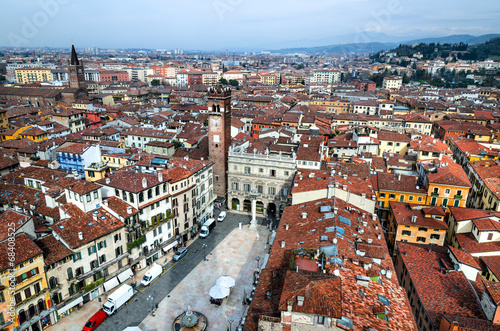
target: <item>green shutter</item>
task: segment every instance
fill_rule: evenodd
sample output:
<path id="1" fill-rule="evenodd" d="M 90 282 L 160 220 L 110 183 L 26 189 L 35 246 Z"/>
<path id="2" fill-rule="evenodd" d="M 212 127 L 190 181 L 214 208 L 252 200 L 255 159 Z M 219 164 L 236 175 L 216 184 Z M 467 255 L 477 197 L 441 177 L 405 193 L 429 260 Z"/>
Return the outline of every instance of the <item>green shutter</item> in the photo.
<path id="1" fill-rule="evenodd" d="M 73 262 L 76 262 L 76 254 L 73 254 Z"/>
<path id="2" fill-rule="evenodd" d="M 106 240 L 104 240 L 104 247 L 106 248 L 107 247 Z"/>
<path id="3" fill-rule="evenodd" d="M 91 247 L 88 247 L 88 255 L 90 256 L 92 254 Z"/>
<path id="4" fill-rule="evenodd" d="M 78 259 L 81 260 L 82 259 L 81 252 L 78 252 Z"/>
<path id="5" fill-rule="evenodd" d="M 101 246 L 99 242 L 97 244 L 97 250 L 100 250 L 101 248 Z"/>

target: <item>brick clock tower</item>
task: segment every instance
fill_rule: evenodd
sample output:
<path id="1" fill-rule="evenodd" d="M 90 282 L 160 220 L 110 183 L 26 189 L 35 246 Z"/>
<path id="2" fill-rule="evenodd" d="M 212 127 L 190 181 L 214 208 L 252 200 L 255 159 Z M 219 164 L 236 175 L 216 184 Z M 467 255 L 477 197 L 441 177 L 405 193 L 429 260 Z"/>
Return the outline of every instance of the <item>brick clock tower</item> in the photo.
<path id="1" fill-rule="evenodd" d="M 74 45 L 72 45 L 71 54 L 71 58 L 70 62 L 68 66 L 69 78 L 70 88 L 75 88 L 85 92 L 87 91 L 86 86 L 84 73 L 83 62 L 78 59 Z"/>
<path id="2" fill-rule="evenodd" d="M 228 151 L 231 141 L 231 90 L 218 84 L 209 88 L 207 93 L 208 101 L 208 107 L 209 119 L 208 124 L 209 130 L 209 160 L 214 162 L 213 170 L 214 192 L 218 198 L 226 198 L 227 190 Z"/>

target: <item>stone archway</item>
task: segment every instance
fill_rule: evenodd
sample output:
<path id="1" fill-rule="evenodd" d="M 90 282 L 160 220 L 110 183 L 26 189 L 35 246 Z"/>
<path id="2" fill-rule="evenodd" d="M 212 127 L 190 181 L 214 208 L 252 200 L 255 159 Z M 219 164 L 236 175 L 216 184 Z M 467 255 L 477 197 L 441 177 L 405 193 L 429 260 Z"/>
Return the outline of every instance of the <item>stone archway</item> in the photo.
<path id="1" fill-rule="evenodd" d="M 231 201 L 231 209 L 240 211 L 240 203 L 239 199 L 235 198 L 234 197 Z"/>
<path id="2" fill-rule="evenodd" d="M 257 201 L 256 204 L 256 213 L 259 214 L 264 214 L 264 203 L 261 201 Z"/>
<path id="3" fill-rule="evenodd" d="M 267 212 L 268 216 L 275 217 L 276 215 L 276 205 L 273 203 L 269 203 L 267 208 Z"/>
<path id="4" fill-rule="evenodd" d="M 245 199 L 243 203 L 243 211 L 246 212 L 251 212 L 251 200 L 247 199 Z"/>

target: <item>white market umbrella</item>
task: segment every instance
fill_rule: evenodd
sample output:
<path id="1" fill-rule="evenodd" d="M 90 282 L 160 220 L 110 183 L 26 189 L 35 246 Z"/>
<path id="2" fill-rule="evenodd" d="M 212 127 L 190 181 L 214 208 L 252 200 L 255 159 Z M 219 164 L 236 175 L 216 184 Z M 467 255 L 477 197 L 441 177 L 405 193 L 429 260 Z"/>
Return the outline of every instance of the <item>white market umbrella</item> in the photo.
<path id="1" fill-rule="evenodd" d="M 235 281 L 232 277 L 228 276 L 222 276 L 216 281 L 216 285 L 218 285 L 230 288 L 234 286 L 235 285 Z"/>
<path id="2" fill-rule="evenodd" d="M 222 299 L 228 296 L 230 292 L 229 288 L 223 286 L 217 285 L 215 285 L 210 289 L 209 294 L 212 298 L 217 299 Z"/>

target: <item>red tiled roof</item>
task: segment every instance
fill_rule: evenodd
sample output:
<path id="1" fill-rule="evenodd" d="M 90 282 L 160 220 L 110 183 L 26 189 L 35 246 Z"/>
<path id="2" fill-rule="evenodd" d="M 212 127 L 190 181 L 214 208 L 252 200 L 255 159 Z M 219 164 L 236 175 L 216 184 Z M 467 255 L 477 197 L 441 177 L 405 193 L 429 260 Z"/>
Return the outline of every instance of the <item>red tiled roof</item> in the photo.
<path id="1" fill-rule="evenodd" d="M 16 265 L 24 261 L 28 260 L 37 256 L 42 255 L 42 250 L 30 239 L 26 233 L 22 233 L 15 236 L 14 244 L 13 248 L 15 252 L 14 261 L 10 260 L 8 254 L 4 253 L 0 254 L 0 271 L 10 268 L 12 264 Z M 6 241 L 0 242 L 0 252 L 10 252 L 9 248 L 11 245 L 9 240 L 4 240 Z"/>
<path id="2" fill-rule="evenodd" d="M 7 209 L 4 213 L 0 214 L 0 241 L 4 241 L 8 238 L 10 233 L 15 232 L 27 222 L 31 219 L 31 216 L 15 211 L 11 209 Z"/>
<path id="3" fill-rule="evenodd" d="M 451 247 L 453 246 L 448 246 L 448 248 L 455 257 L 456 258 L 458 262 L 465 264 L 477 269 L 481 270 L 481 268 L 472 255 L 457 248 Z"/>
<path id="4" fill-rule="evenodd" d="M 426 190 L 418 186 L 418 179 L 416 176 L 388 173 L 377 173 L 377 184 L 378 190 L 404 192 L 409 192 L 419 194 L 427 194 Z"/>
<path id="5" fill-rule="evenodd" d="M 377 137 L 379 141 L 405 142 L 409 143 L 411 140 L 409 136 L 408 135 L 390 131 L 384 131 L 380 130 Z"/>
<path id="6" fill-rule="evenodd" d="M 471 188 L 471 184 L 465 172 L 461 166 L 457 164 L 449 157 L 445 155 L 442 158 L 442 163 L 445 167 L 437 168 L 437 173 L 431 173 L 427 174 L 428 179 L 430 184 L 437 184 L 458 186 Z"/>
<path id="7" fill-rule="evenodd" d="M 472 233 L 461 233 L 455 235 L 459 245 L 459 248 L 471 254 L 477 253 L 496 252 L 500 251 L 500 242 L 487 242 L 479 243 L 476 239 Z"/>
<path id="8" fill-rule="evenodd" d="M 44 261 L 47 266 L 62 259 L 68 256 L 72 255 L 72 252 L 51 234 L 40 239 L 35 240 L 35 242 L 39 248 L 43 251 Z"/>
<path id="9" fill-rule="evenodd" d="M 480 258 L 491 271 L 495 276 L 498 279 L 500 279 L 500 256 L 481 256 Z"/>
<path id="10" fill-rule="evenodd" d="M 139 212 L 137 209 L 132 206 L 131 206 L 122 200 L 114 196 L 102 200 L 105 207 L 107 202 L 107 207 L 116 213 L 120 216 L 124 218 L 126 218 Z M 127 209 L 131 209 L 131 213 L 127 213 Z"/>
<path id="11" fill-rule="evenodd" d="M 390 204 L 390 208 L 397 224 L 412 225 L 434 229 L 447 230 L 448 228 L 447 224 L 443 221 L 431 217 L 427 217 L 426 218 L 421 205 L 413 205 L 406 203 L 391 201 Z M 412 217 L 415 216 L 414 221 L 416 222 L 412 222 Z"/>
<path id="12" fill-rule="evenodd" d="M 127 169 L 120 169 L 122 170 L 115 171 L 114 174 L 109 175 L 109 177 L 98 180 L 97 183 L 130 192 L 137 193 L 151 188 L 160 184 L 158 177 L 158 175 L 151 174 L 139 172 L 133 170 Z M 143 179 L 147 180 L 146 181 L 146 188 L 143 187 Z M 168 181 L 164 177 L 162 183 Z M 109 180 L 109 183 L 106 182 Z"/>
<path id="13" fill-rule="evenodd" d="M 418 296 L 425 311 L 429 316 L 434 328 L 438 328 L 442 314 L 465 316 L 464 317 L 484 318 L 483 313 L 474 293 L 473 289 L 462 272 L 451 272 L 443 273 L 440 261 L 444 261 L 451 264 L 451 260 L 447 254 L 447 247 L 431 245 L 422 245 L 398 242 L 401 257 L 417 292 Z"/>
<path id="14" fill-rule="evenodd" d="M 125 226 L 125 224 L 105 210 L 101 208 L 97 210 L 97 213 L 87 214 L 71 203 L 60 206 L 71 218 L 60 220 L 49 227 L 56 233 L 72 248 L 76 248 L 86 243 L 94 240 L 114 231 L 119 228 Z M 77 233 L 82 232 L 83 239 L 81 241 Z"/>
<path id="15" fill-rule="evenodd" d="M 342 304 L 341 281 L 339 277 L 334 277 L 320 273 L 310 274 L 312 273 L 299 273 L 287 271 L 279 305 L 279 310 L 286 311 L 289 300 L 293 301 L 292 311 L 308 314 L 326 316 L 338 319 L 342 316 Z M 297 298 L 299 296 L 304 297 L 303 305 L 299 305 Z"/>
<path id="16" fill-rule="evenodd" d="M 83 154 L 90 146 L 89 144 L 83 143 L 67 143 L 57 149 L 57 152 L 66 153 L 79 154 Z"/>

